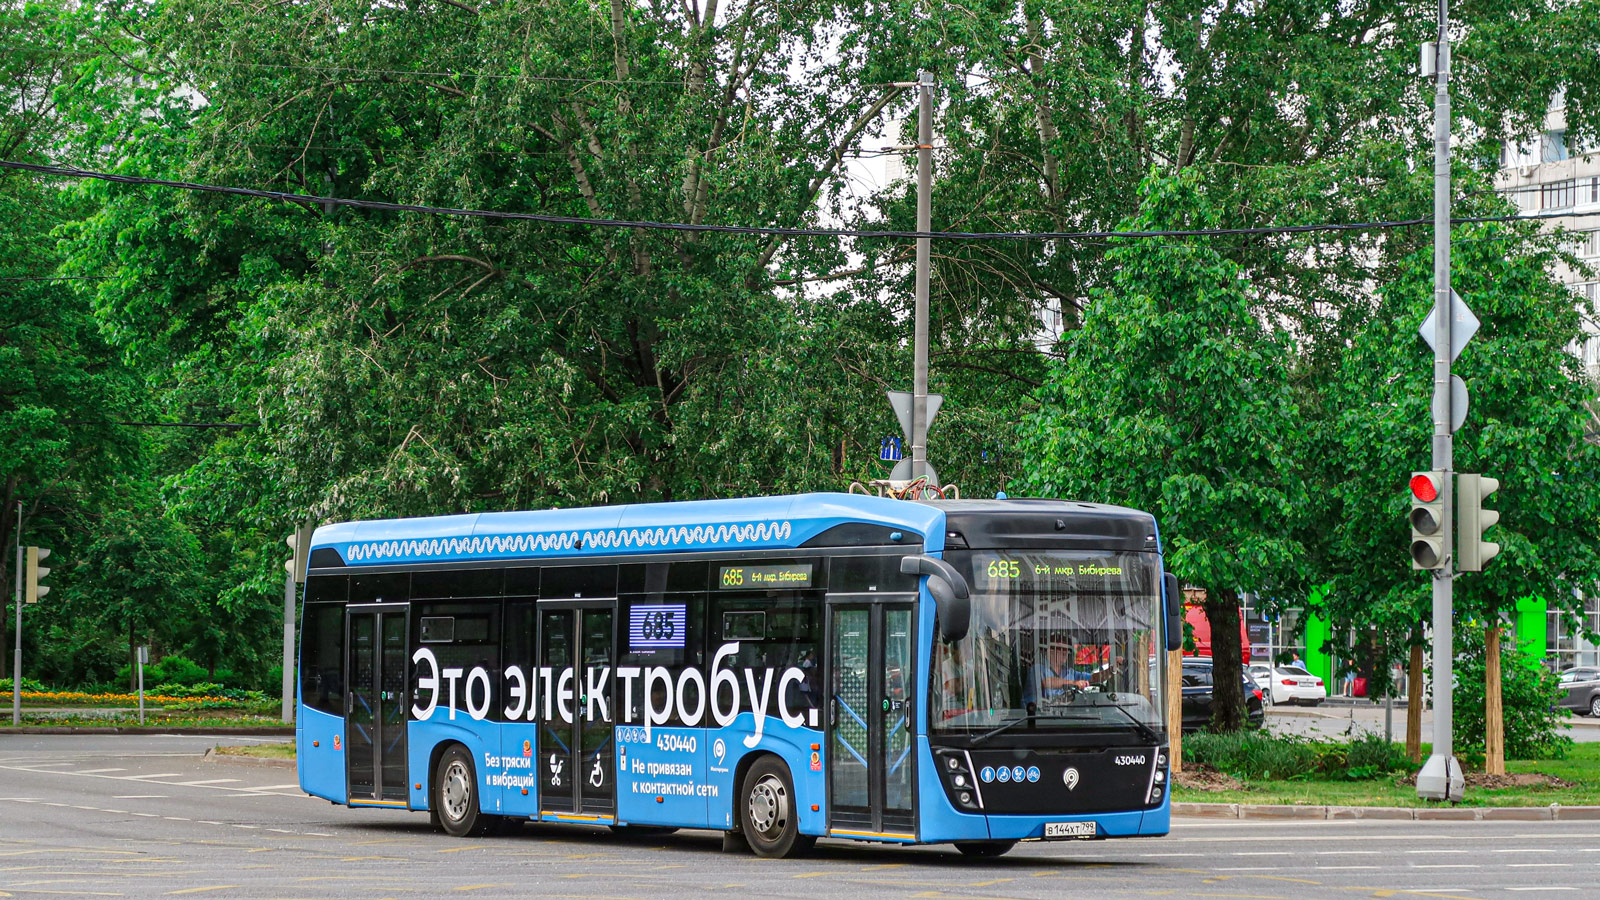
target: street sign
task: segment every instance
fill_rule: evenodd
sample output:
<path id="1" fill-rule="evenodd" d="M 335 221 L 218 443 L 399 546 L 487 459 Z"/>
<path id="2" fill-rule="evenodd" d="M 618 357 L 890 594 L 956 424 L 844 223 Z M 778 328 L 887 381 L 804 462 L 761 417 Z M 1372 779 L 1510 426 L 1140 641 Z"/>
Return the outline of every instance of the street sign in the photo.
<path id="1" fill-rule="evenodd" d="M 908 457 L 897 462 L 889 477 L 889 481 L 909 481 L 911 477 L 911 461 Z M 925 473 L 928 485 L 939 485 L 940 481 L 934 467 L 931 463 L 925 463 Z"/>
<path id="2" fill-rule="evenodd" d="M 1468 412 L 1469 400 L 1469 393 L 1465 382 L 1458 376 L 1452 374 L 1451 379 L 1449 422 L 1450 433 L 1458 431 L 1462 426 Z M 1433 404 L 1435 418 L 1442 417 L 1441 397 L 1436 392 Z"/>
<path id="3" fill-rule="evenodd" d="M 886 391 L 886 393 L 900 425 L 903 435 L 910 436 L 912 432 L 912 417 L 913 394 L 909 392 L 895 391 Z M 930 426 L 941 408 L 943 399 L 942 395 L 929 393 L 927 397 L 927 409 L 928 421 L 925 426 Z"/>
<path id="4" fill-rule="evenodd" d="M 904 434 L 909 437 L 912 433 L 912 410 L 914 395 L 908 392 L 890 390 L 886 393 Z M 909 481 L 911 477 L 911 461 L 909 457 L 901 457 L 897 462 L 889 477 L 890 481 Z M 927 397 L 927 413 L 928 421 L 924 425 L 924 434 L 937 415 L 942 405 L 943 399 L 942 395 L 929 393 Z M 940 483 L 934 468 L 930 462 L 925 464 L 927 483 L 935 486 Z"/>
<path id="5" fill-rule="evenodd" d="M 902 443 L 900 436 L 888 436 L 883 438 L 880 444 L 880 452 L 879 457 L 881 461 L 898 462 L 903 458 Z"/>
<path id="6" fill-rule="evenodd" d="M 1451 325 L 1450 338 L 1452 363 L 1458 358 L 1463 348 L 1477 332 L 1480 322 L 1458 294 L 1452 288 L 1451 293 Z M 1434 345 L 1437 327 L 1436 322 L 1436 310 L 1430 312 L 1419 328 L 1420 335 L 1431 349 L 1437 350 Z"/>

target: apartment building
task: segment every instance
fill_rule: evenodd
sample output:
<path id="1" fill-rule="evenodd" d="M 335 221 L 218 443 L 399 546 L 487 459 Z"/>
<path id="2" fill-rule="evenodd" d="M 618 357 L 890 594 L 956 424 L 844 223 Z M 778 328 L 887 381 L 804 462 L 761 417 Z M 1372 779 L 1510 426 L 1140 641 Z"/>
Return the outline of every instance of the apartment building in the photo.
<path id="1" fill-rule="evenodd" d="M 1503 146 L 1496 185 L 1525 215 L 1556 215 L 1544 221 L 1547 227 L 1565 229 L 1572 237 L 1568 247 L 1583 266 L 1558 265 L 1555 275 L 1573 290 L 1583 308 L 1593 317 L 1600 313 L 1600 139 L 1574 140 L 1567 130 L 1564 100 L 1558 96 L 1552 105 L 1541 134 L 1524 142 Z M 1591 337 L 1572 349 L 1582 358 L 1591 378 L 1600 383 L 1600 330 L 1592 320 L 1587 326 Z"/>

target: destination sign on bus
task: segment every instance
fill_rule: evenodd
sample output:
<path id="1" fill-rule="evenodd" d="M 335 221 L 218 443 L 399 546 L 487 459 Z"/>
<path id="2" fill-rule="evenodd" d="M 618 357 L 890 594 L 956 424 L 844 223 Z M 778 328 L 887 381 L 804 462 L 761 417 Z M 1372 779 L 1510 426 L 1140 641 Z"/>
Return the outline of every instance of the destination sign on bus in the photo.
<path id="1" fill-rule="evenodd" d="M 813 564 L 808 563 L 795 564 L 742 566 L 726 566 L 720 568 L 719 584 L 722 589 L 752 588 L 806 588 L 812 585 Z"/>

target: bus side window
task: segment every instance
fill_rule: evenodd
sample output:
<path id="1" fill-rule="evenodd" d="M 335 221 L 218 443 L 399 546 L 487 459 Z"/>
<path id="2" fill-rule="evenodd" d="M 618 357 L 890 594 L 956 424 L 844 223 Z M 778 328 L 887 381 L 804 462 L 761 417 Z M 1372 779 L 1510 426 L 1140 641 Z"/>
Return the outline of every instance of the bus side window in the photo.
<path id="1" fill-rule="evenodd" d="M 711 621 L 713 647 L 738 641 L 739 651 L 732 664 L 738 667 L 760 670 L 771 669 L 774 687 L 766 712 L 771 716 L 779 713 L 776 685 L 787 668 L 799 668 L 802 674 L 801 681 L 787 683 L 785 700 L 790 710 L 820 706 L 823 687 L 820 680 L 822 593 L 818 591 L 719 592 L 714 598 Z M 742 711 L 751 711 L 751 697 L 741 692 Z"/>
<path id="2" fill-rule="evenodd" d="M 476 602 L 412 603 L 413 645 L 425 648 L 432 653 L 441 672 L 455 668 L 461 669 L 455 697 L 457 718 L 475 708 L 482 708 L 485 718 L 499 718 L 501 693 L 498 688 L 503 674 L 500 664 L 500 602 L 496 599 Z M 477 686 L 473 672 L 482 669 L 487 691 Z M 441 707 L 448 704 L 448 693 L 440 697 Z"/>
<path id="3" fill-rule="evenodd" d="M 619 636 L 620 658 L 616 665 L 644 670 L 656 667 L 666 668 L 675 686 L 685 666 L 703 667 L 700 662 L 704 657 L 704 624 L 706 604 L 706 595 L 702 592 L 653 593 L 619 597 L 616 627 Z M 638 724 L 644 721 L 644 697 L 642 688 L 632 693 L 633 709 L 623 710 L 617 721 Z M 676 727 L 683 724 L 677 713 L 678 707 L 695 709 L 700 700 L 691 695 L 672 705 L 670 720 L 665 724 Z M 620 688 L 614 696 L 619 706 L 626 701 Z M 664 698 L 657 696 L 651 699 L 659 709 Z"/>
<path id="4" fill-rule="evenodd" d="M 528 673 L 537 666 L 535 638 L 536 606 L 532 600 L 508 600 L 505 607 L 501 670 L 497 679 L 501 684 L 501 703 L 494 708 L 491 717 L 498 720 L 507 720 L 507 706 L 514 707 L 518 705 L 513 695 L 513 677 L 507 673 L 513 666 L 524 673 L 521 691 L 525 708 L 517 721 L 531 719 L 532 709 L 537 705 Z"/>
<path id="5" fill-rule="evenodd" d="M 344 690 L 344 603 L 307 602 L 303 615 L 301 642 L 301 697 L 307 707 L 343 717 Z"/>

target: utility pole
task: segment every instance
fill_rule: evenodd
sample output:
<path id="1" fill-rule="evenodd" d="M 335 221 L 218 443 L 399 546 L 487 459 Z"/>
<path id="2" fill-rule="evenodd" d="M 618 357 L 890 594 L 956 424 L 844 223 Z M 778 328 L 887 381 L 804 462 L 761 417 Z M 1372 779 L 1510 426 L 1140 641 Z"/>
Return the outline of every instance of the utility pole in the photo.
<path id="1" fill-rule="evenodd" d="M 911 478 L 915 480 L 927 476 L 929 333 L 929 290 L 931 239 L 927 236 L 916 238 L 915 275 L 914 369 L 911 447 Z M 933 74 L 923 71 L 916 82 L 919 91 L 918 154 L 918 185 L 916 230 L 925 235 L 931 232 L 931 163 Z"/>
<path id="2" fill-rule="evenodd" d="M 1455 564 L 1453 553 L 1453 441 L 1451 415 L 1452 303 L 1450 280 L 1450 157 L 1451 113 L 1448 86 L 1450 58 L 1448 31 L 1448 0 L 1438 0 L 1437 41 L 1423 46 L 1423 74 L 1433 74 L 1435 86 L 1434 164 L 1435 283 L 1432 469 L 1442 474 L 1439 494 L 1442 501 L 1442 563 L 1432 571 L 1434 736 L 1432 754 L 1416 777 L 1419 798 L 1454 801 L 1462 799 L 1464 784 L 1459 764 L 1453 755 L 1453 583 Z"/>

